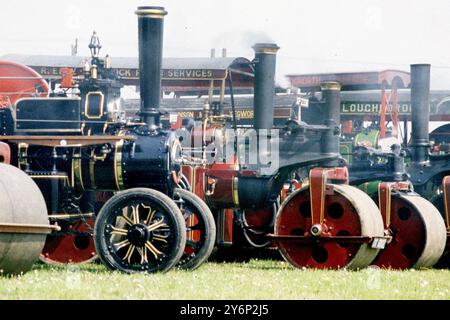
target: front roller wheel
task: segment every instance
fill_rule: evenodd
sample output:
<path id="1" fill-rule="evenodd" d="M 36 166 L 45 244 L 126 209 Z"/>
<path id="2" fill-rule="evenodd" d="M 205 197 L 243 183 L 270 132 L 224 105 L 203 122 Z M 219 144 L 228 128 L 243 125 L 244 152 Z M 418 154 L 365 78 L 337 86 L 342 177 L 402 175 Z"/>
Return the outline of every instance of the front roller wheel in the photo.
<path id="1" fill-rule="evenodd" d="M 204 202 L 203 200 L 191 192 L 181 189 L 176 189 L 174 192 L 174 200 L 178 205 L 182 213 L 185 220 L 186 228 L 187 232 L 186 237 L 186 244 L 183 255 L 177 265 L 179 267 L 183 269 L 193 270 L 199 267 L 211 254 L 214 247 L 216 234 L 216 228 L 214 218 L 209 208 Z"/>
<path id="2" fill-rule="evenodd" d="M 183 254 L 186 241 L 186 228 L 182 213 L 173 200 L 166 195 L 156 190 L 144 188 L 135 188 L 118 193 L 108 200 L 100 211 L 95 223 L 94 240 L 97 252 L 102 262 L 111 269 L 118 270 L 128 273 L 139 272 L 164 272 L 175 266 Z"/>
<path id="3" fill-rule="evenodd" d="M 391 242 L 387 244 L 385 249 L 380 252 L 373 264 L 381 267 L 386 267 L 398 269 L 415 268 L 425 268 L 432 267 L 439 259 L 444 251 L 446 243 L 446 229 L 445 224 L 438 210 L 428 200 L 416 195 L 410 195 L 392 194 L 391 207 L 390 224 L 389 228 L 393 238 Z"/>
<path id="4" fill-rule="evenodd" d="M 357 188 L 346 185 L 333 185 L 334 194 L 327 194 L 325 199 L 323 223 L 327 226 L 331 237 L 336 236 L 355 236 L 380 237 L 384 235 L 383 221 L 376 205 L 369 196 Z M 283 257 L 290 263 L 298 268 L 307 267 L 326 269 L 335 269 L 340 268 L 357 269 L 367 267 L 375 258 L 380 250 L 372 248 L 370 243 L 348 243 L 332 241 L 321 241 L 320 237 L 306 242 L 284 241 L 279 239 L 278 243 L 279 249 Z M 277 214 L 275 225 L 275 235 L 296 236 L 306 235 L 311 228 L 311 214 L 310 191 L 308 186 L 294 192 L 284 201 Z"/>

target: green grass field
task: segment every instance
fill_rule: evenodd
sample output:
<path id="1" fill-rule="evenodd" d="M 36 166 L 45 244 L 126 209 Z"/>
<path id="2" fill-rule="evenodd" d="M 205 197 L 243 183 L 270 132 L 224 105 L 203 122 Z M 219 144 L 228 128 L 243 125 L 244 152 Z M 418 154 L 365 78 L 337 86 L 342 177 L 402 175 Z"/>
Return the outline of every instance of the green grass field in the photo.
<path id="1" fill-rule="evenodd" d="M 450 270 L 419 270 L 400 271 L 382 270 L 371 268 L 359 271 L 299 270 L 282 261 L 264 260 L 254 259 L 244 263 L 207 263 L 193 272 L 174 270 L 164 274 L 140 274 L 128 275 L 110 271 L 99 264 L 91 264 L 78 267 L 69 266 L 53 267 L 37 264 L 32 271 L 22 276 L 0 278 L 0 299 L 213 299 L 386 299 L 450 299 Z"/>

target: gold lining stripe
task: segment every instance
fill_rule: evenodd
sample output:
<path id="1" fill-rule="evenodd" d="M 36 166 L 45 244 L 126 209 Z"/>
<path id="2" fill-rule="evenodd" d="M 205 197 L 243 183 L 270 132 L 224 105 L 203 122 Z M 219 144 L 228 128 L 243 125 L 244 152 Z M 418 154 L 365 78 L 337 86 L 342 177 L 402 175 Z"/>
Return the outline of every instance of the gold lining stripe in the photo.
<path id="1" fill-rule="evenodd" d="M 114 174 L 115 178 L 116 186 L 118 190 L 123 190 L 124 186 L 123 185 L 123 175 L 122 168 L 123 148 L 124 140 L 119 140 L 121 141 L 116 142 L 115 146 L 114 163 Z"/>
<path id="2" fill-rule="evenodd" d="M 81 153 L 81 147 L 80 150 L 80 154 L 78 155 L 73 155 L 75 156 L 79 156 L 79 158 L 73 159 L 74 169 L 75 178 L 76 183 L 83 191 L 85 190 L 83 180 L 82 170 Z"/>
<path id="3" fill-rule="evenodd" d="M 101 119 L 103 115 L 104 109 L 104 94 L 100 91 L 92 91 L 94 92 L 89 92 L 86 96 L 84 112 L 87 119 Z M 89 100 L 91 95 L 96 95 L 101 97 L 100 102 L 100 109 L 99 114 L 98 116 L 92 115 L 92 117 L 89 113 Z"/>
<path id="4" fill-rule="evenodd" d="M 238 184 L 238 177 L 233 177 L 232 186 L 232 193 L 233 201 L 234 205 L 239 206 L 239 201 Z"/>
<path id="5" fill-rule="evenodd" d="M 80 214 L 76 213 L 72 214 L 63 213 L 59 214 L 51 214 L 49 215 L 49 219 L 62 219 L 74 217 L 95 217 L 95 213 L 82 213 Z"/>
<path id="6" fill-rule="evenodd" d="M 36 179 L 68 179 L 68 176 L 60 175 L 29 175 L 31 178 Z"/>

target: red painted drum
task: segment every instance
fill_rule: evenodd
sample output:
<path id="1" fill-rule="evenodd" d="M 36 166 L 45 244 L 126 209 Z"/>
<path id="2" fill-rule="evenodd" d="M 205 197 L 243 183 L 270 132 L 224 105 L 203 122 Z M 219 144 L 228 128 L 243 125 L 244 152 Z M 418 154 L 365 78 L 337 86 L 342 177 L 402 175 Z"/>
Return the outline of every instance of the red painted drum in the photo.
<path id="1" fill-rule="evenodd" d="M 357 269 L 367 267 L 375 258 L 380 250 L 372 248 L 369 243 L 350 243 L 334 241 L 321 241 L 320 237 L 313 238 L 309 233 L 312 226 L 310 195 L 309 185 L 292 193 L 283 203 L 278 211 L 275 223 L 275 236 L 304 236 L 312 240 L 299 242 L 294 241 L 278 240 L 277 244 L 283 257 L 294 266 L 299 268 L 306 267 L 325 269 L 335 269 L 340 268 Z M 323 222 L 326 226 L 329 237 L 339 236 L 362 237 L 379 237 L 384 235 L 382 218 L 376 205 L 364 192 L 347 185 L 332 185 L 334 190 L 332 194 L 327 193 L 324 205 L 324 218 Z"/>
<path id="2" fill-rule="evenodd" d="M 443 253 L 446 243 L 446 229 L 445 224 L 438 210 L 428 201 L 416 195 L 403 195 L 397 194 L 392 196 L 390 218 L 389 232 L 393 238 L 391 242 L 387 244 L 384 250 L 381 250 L 373 264 L 381 267 L 398 269 L 417 268 L 430 268 L 437 262 Z"/>

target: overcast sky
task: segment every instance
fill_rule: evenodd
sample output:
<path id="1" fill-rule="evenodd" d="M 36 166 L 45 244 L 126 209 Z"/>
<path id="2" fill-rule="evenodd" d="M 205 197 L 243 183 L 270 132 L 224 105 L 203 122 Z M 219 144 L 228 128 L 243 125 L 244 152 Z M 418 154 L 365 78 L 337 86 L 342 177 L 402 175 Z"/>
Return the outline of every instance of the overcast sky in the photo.
<path id="1" fill-rule="evenodd" d="M 91 0 L 71 1 L 43 0 L 35 1 L 15 0 L 2 2 L 0 13 L 0 54 L 15 53 L 40 54 L 70 54 L 70 44 L 79 37 L 79 55 L 88 55 L 87 45 L 93 30 L 98 32 L 103 45 L 102 54 L 108 53 L 112 56 L 137 56 L 137 19 L 134 12 L 138 5 L 163 5 L 169 13 L 165 21 L 164 57 L 177 57 L 209 56 L 211 47 L 220 55 L 222 47 L 227 48 L 229 56 L 243 56 L 250 59 L 254 56 L 251 47 L 257 41 L 275 41 L 280 47 L 277 71 L 277 82 L 286 85 L 284 75 L 290 73 L 303 73 L 398 69 L 409 71 L 409 63 L 432 63 L 432 87 L 436 89 L 450 89 L 450 0 L 333 0 L 311 1 L 285 0 L 166 0 L 153 1 L 133 0 L 121 1 Z"/>

